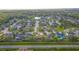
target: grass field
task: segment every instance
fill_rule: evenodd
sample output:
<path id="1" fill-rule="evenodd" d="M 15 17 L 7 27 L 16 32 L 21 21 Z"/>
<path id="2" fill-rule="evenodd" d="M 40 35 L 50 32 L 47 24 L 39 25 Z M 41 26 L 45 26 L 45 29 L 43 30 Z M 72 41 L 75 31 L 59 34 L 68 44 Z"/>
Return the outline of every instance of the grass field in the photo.
<path id="1" fill-rule="evenodd" d="M 47 49 L 43 48 L 32 48 L 29 50 L 38 51 L 75 51 L 73 50 L 78 51 L 79 51 L 79 48 L 45 48 Z"/>
<path id="2" fill-rule="evenodd" d="M 0 51 L 17 51 L 19 49 L 15 48 L 0 48 Z"/>
<path id="3" fill-rule="evenodd" d="M 72 45 L 77 44 L 78 46 L 78 42 L 0 42 L 0 45 Z"/>
<path id="4" fill-rule="evenodd" d="M 26 50 L 24 51 L 75 51 L 73 50 L 78 51 L 79 51 L 79 48 L 29 48 Z M 0 48 L 0 51 L 23 51 L 25 50 L 20 50 L 17 48 Z"/>

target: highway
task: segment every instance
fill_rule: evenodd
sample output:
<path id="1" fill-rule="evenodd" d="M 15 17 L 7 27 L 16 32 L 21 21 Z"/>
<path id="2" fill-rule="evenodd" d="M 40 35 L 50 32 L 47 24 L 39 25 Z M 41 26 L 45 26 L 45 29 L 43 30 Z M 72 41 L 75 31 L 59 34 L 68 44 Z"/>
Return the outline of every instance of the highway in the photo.
<path id="1" fill-rule="evenodd" d="M 0 46 L 0 48 L 58 48 L 56 47 L 61 48 L 79 48 L 79 45 L 4 45 Z"/>

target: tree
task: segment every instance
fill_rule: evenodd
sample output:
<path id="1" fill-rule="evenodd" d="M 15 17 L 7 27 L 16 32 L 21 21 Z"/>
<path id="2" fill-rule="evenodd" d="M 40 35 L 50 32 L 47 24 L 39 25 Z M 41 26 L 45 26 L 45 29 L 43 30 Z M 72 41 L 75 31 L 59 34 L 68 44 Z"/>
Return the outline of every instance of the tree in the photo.
<path id="1" fill-rule="evenodd" d="M 8 15 L 3 13 L 0 13 L 0 24 L 2 24 L 8 21 L 8 19 L 7 21 Z"/>
<path id="2" fill-rule="evenodd" d="M 69 38 L 69 42 L 70 41 L 74 42 L 79 40 L 78 39 L 76 36 L 70 36 Z"/>

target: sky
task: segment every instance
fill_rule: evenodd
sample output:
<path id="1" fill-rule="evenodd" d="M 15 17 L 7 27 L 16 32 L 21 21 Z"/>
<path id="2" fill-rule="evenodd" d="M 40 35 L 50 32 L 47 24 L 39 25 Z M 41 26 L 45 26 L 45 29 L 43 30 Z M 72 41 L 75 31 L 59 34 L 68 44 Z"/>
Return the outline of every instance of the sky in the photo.
<path id="1" fill-rule="evenodd" d="M 79 0 L 0 0 L 0 9 L 48 9 L 61 8 L 79 8 Z"/>

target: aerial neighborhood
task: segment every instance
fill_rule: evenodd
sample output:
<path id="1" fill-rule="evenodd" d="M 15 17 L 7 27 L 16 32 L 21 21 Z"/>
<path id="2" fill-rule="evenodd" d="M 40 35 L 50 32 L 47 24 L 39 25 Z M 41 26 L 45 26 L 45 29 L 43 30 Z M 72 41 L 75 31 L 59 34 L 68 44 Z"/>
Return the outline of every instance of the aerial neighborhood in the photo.
<path id="1" fill-rule="evenodd" d="M 27 11 L 29 10 L 24 11 L 26 10 L 22 11 L 18 11 L 14 10 L 13 12 L 11 11 L 0 11 L 0 41 L 3 42 L 20 42 L 18 41 L 22 42 L 20 41 L 25 42 L 45 42 L 43 41 L 48 42 L 58 42 L 56 41 L 61 42 L 74 42 L 72 41 L 76 42 L 79 41 L 79 11 L 77 10 L 78 11 L 72 10 L 57 10 L 59 11 L 55 10 L 45 10 L 47 11 L 40 10 L 36 11 L 36 10 L 31 11 L 33 10 Z"/>

